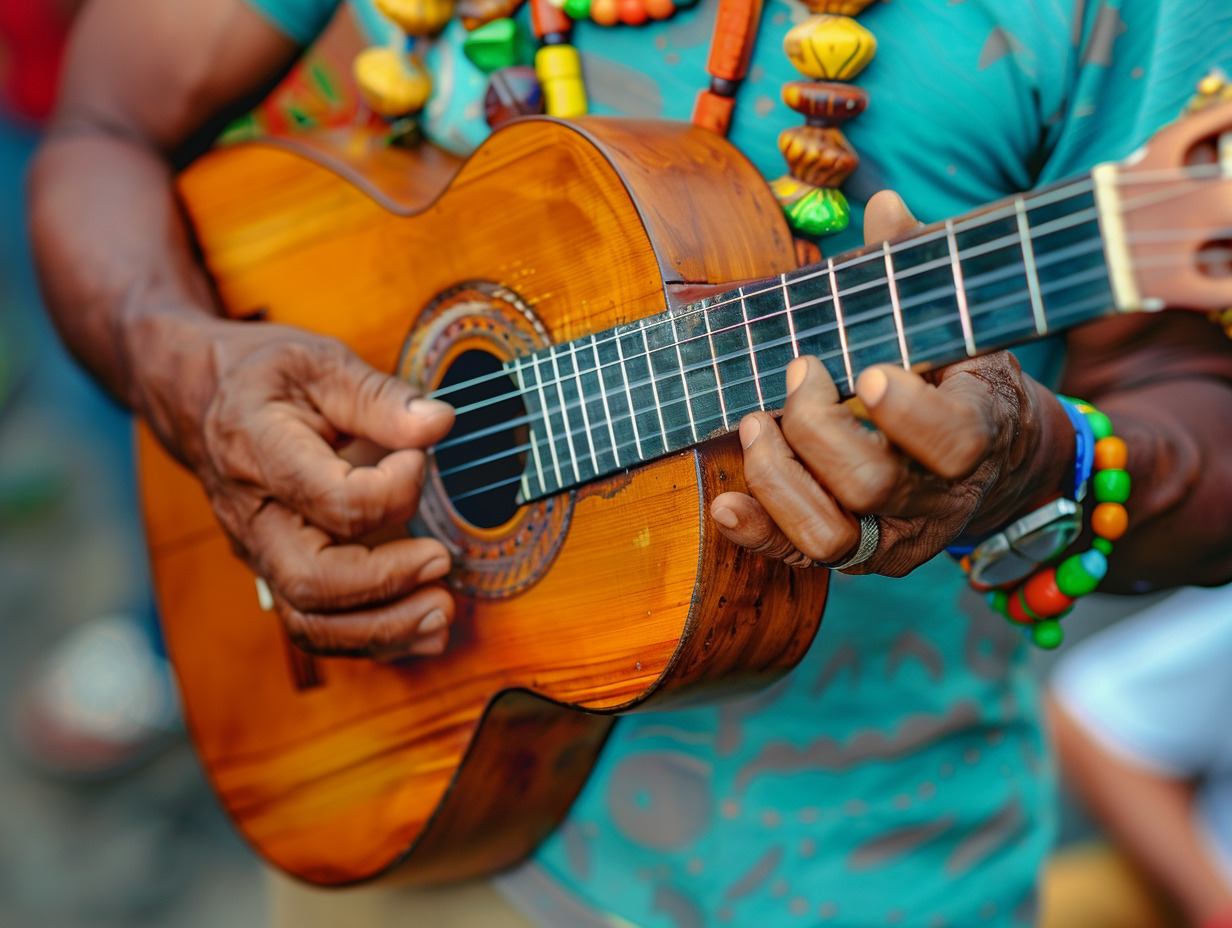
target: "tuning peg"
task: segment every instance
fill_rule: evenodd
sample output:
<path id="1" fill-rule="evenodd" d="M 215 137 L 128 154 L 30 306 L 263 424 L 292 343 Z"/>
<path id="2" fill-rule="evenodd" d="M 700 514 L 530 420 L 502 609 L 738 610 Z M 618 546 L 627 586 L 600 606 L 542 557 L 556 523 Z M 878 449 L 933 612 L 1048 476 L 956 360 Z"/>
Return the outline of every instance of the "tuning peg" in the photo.
<path id="1" fill-rule="evenodd" d="M 1218 103 L 1232 101 L 1232 81 L 1222 69 L 1215 67 L 1198 82 L 1196 95 L 1188 102 L 1185 110 L 1186 114 L 1196 112 Z"/>

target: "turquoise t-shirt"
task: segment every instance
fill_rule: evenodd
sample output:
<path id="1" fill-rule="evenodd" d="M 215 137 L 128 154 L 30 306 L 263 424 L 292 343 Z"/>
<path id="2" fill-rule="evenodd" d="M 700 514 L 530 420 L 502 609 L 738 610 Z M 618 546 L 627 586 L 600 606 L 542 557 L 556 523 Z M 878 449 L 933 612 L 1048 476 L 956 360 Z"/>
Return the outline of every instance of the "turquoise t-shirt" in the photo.
<path id="1" fill-rule="evenodd" d="M 566 821 L 529 862 L 496 880 L 506 896 L 545 928 L 713 928 L 1028 925 L 1035 919 L 1034 881 L 1054 832 L 1053 780 L 1018 632 L 991 614 L 948 558 L 938 558 L 903 579 L 835 576 L 825 621 L 811 652 L 793 673 L 765 693 L 726 705 L 623 718 Z M 877 36 L 880 50 L 857 82 L 870 93 L 870 109 L 844 129 L 863 162 L 845 187 L 856 214 L 850 230 L 825 244 L 830 254 L 859 244 L 863 202 L 879 188 L 896 188 L 922 221 L 939 220 L 1127 154 L 1177 112 L 1211 65 L 1232 66 L 1232 6 L 1224 0 L 896 0 L 871 5 L 858 19 Z M 696 93 L 709 81 L 704 69 L 717 3 L 705 0 L 663 23 L 607 29 L 580 22 L 575 31 L 593 112 L 688 120 Z M 776 135 L 802 120 L 779 99 L 780 85 L 797 76 L 780 48 L 784 32 L 808 12 L 793 0 L 767 0 L 749 75 L 739 94 L 731 139 L 769 178 L 784 172 Z M 425 120 L 429 134 L 446 147 L 467 151 L 485 136 L 481 103 L 486 79 L 460 52 L 462 28 L 454 22 L 428 56 L 437 86 Z M 249 0 L 289 35 L 307 43 L 334 9 L 335 0 Z M 1046 382 L 1056 376 L 1060 344 L 1048 340 L 1017 351 L 1026 368 Z M 361 20 L 378 41 L 397 41 L 396 32 L 370 9 L 359 9 Z"/>

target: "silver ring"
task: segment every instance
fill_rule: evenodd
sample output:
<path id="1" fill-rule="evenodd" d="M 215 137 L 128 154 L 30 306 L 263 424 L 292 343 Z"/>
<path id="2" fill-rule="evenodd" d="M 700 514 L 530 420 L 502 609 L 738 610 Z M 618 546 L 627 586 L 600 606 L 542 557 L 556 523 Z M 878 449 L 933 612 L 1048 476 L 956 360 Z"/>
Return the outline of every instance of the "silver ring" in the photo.
<path id="1" fill-rule="evenodd" d="M 833 570 L 843 570 L 863 563 L 871 558 L 875 554 L 880 542 L 880 526 L 878 518 L 872 515 L 865 515 L 860 517 L 860 540 L 856 550 L 851 557 L 840 563 L 830 563 L 823 565 Z"/>

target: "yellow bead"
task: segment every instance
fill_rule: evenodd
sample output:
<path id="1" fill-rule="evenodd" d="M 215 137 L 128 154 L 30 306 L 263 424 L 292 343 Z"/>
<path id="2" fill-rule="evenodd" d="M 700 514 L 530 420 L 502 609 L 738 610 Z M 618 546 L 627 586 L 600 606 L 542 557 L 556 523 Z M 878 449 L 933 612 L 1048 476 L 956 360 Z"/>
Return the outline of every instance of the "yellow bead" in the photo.
<path id="1" fill-rule="evenodd" d="M 587 110 L 587 98 L 581 74 L 580 58 L 576 49 L 568 44 L 544 45 L 536 52 L 535 69 L 543 89 L 546 113 L 558 117 L 571 117 L 585 114 Z"/>
<path id="2" fill-rule="evenodd" d="M 369 47 L 357 56 L 353 64 L 355 78 L 361 95 L 367 104 L 379 115 L 392 119 L 416 113 L 423 108 L 432 92 L 432 82 L 428 73 L 417 60 L 388 47 Z"/>
<path id="3" fill-rule="evenodd" d="M 1094 448 L 1094 465 L 1097 470 L 1120 469 L 1125 469 L 1127 461 L 1127 446 L 1124 440 L 1114 436 L 1109 436 L 1096 441 Z"/>
<path id="4" fill-rule="evenodd" d="M 784 39 L 784 51 L 799 72 L 814 79 L 848 81 L 857 76 L 872 59 L 876 50 L 876 39 L 870 32 L 849 16 L 819 15 L 812 17 L 788 31 Z"/>
<path id="5" fill-rule="evenodd" d="M 413 36 L 432 35 L 442 30 L 452 17 L 454 12 L 454 0 L 374 0 L 378 10 L 394 22 L 406 33 Z"/>

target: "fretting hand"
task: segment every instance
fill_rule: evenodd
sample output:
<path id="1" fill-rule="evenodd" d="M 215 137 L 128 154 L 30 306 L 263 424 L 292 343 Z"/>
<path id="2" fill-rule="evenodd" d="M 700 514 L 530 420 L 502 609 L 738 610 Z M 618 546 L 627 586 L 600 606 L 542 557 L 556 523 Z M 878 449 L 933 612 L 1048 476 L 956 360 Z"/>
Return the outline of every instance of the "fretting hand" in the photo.
<path id="1" fill-rule="evenodd" d="M 877 365 L 860 374 L 855 388 L 875 429 L 866 428 L 847 405 L 840 403 L 838 390 L 821 362 L 812 357 L 795 359 L 787 368 L 787 400 L 780 422 L 764 412 L 745 417 L 739 430 L 749 494 L 729 492 L 715 498 L 710 512 L 723 533 L 737 544 L 797 566 L 847 560 L 860 544 L 860 515 L 879 516 L 880 540 L 873 556 L 848 571 L 901 576 L 934 557 L 964 531 L 990 531 L 1060 487 L 1073 453 L 1073 431 L 1060 404 L 1047 389 L 1023 374 L 1014 356 L 1004 351 L 961 362 L 922 376 L 891 365 Z M 918 225 L 896 194 L 884 192 L 871 199 L 866 212 L 865 242 L 880 242 L 911 231 Z"/>

